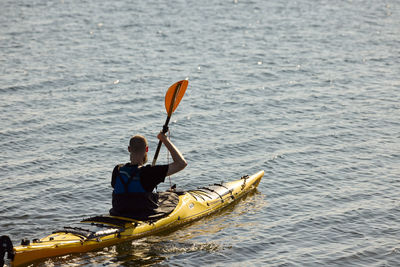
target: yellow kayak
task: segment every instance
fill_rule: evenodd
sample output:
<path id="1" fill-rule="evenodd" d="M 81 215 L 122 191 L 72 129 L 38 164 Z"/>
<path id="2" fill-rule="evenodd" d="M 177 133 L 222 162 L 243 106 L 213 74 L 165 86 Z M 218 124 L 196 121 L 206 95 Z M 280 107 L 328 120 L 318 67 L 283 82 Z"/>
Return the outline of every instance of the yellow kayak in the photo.
<path id="1" fill-rule="evenodd" d="M 79 223 L 79 227 L 65 227 L 61 231 L 56 231 L 49 235 L 41 239 L 35 239 L 31 241 L 25 240 L 18 246 L 13 247 L 10 240 L 7 236 L 2 236 L 0 242 L 0 266 L 2 266 L 3 258 L 6 252 L 13 266 L 31 263 L 36 260 L 73 253 L 78 253 L 90 251 L 109 246 L 119 243 L 155 234 L 165 230 L 175 228 L 213 213 L 231 204 L 244 196 L 256 188 L 264 174 L 263 170 L 250 176 L 244 176 L 237 180 L 230 182 L 212 185 L 184 192 L 179 195 L 179 202 L 173 211 L 165 217 L 154 220 L 141 221 L 123 217 L 104 215 L 85 219 Z"/>

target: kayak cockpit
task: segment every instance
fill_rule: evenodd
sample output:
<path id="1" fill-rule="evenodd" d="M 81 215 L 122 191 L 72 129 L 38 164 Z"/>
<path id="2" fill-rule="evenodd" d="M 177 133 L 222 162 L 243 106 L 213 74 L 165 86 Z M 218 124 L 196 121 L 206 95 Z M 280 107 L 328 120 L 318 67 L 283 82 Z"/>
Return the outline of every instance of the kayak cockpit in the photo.
<path id="1" fill-rule="evenodd" d="M 119 212 L 113 208 L 110 211 L 110 215 L 113 216 L 128 218 L 140 221 L 155 221 L 163 218 L 167 216 L 174 211 L 179 202 L 179 198 L 178 194 L 174 192 L 167 191 L 165 192 L 160 192 L 156 195 L 158 195 L 158 199 L 157 208 L 150 211 L 146 210 L 134 212 L 133 214 L 129 213 L 123 213 Z"/>

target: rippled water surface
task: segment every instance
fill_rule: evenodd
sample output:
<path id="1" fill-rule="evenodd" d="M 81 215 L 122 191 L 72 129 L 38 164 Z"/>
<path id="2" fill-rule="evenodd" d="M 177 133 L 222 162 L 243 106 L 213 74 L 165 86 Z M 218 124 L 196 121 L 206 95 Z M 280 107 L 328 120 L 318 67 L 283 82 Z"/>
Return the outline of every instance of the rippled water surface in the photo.
<path id="1" fill-rule="evenodd" d="M 141 133 L 148 137 L 152 156 L 157 142 L 156 136 L 166 117 L 163 101 L 167 88 L 176 81 L 189 78 L 189 87 L 170 124 L 171 138 L 190 163 L 185 170 L 172 177 L 172 182 L 186 189 L 232 179 L 264 169 L 266 173 L 257 191 L 233 207 L 174 231 L 85 254 L 72 255 L 41 261 L 38 265 L 113 266 L 157 265 L 162 266 L 234 265 L 242 266 L 400 266 L 400 2 L 392 0 L 383 1 L 363 0 L 344 1 L 310 0 L 288 1 L 237 0 L 217 1 L 108 1 L 72 0 L 50 1 L 2 0 L 0 6 L 0 234 L 8 234 L 16 244 L 23 238 L 38 238 L 87 216 L 106 213 L 110 207 L 111 194 L 110 177 L 115 164 L 128 161 L 127 145 L 130 134 Z M 162 150 L 158 163 L 168 162 L 166 151 Z M 160 189 L 169 187 L 168 180 Z"/>

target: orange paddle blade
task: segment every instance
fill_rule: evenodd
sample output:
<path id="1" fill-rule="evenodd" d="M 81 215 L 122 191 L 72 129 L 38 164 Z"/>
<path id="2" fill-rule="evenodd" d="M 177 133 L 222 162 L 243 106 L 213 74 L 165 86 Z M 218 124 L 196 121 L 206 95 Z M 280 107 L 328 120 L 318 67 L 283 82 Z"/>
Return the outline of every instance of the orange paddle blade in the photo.
<path id="1" fill-rule="evenodd" d="M 188 81 L 186 80 L 182 80 L 173 84 L 168 90 L 165 97 L 165 107 L 169 117 L 170 116 L 173 115 L 172 114 L 176 109 L 184 95 L 188 85 Z"/>

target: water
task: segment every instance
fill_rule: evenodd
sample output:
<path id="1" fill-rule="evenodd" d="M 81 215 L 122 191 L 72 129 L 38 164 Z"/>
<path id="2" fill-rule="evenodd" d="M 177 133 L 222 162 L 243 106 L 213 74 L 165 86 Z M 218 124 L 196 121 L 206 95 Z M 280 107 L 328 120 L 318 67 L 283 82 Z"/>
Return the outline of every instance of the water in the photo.
<path id="1" fill-rule="evenodd" d="M 171 137 L 190 164 L 185 170 L 172 177 L 172 182 L 186 189 L 232 179 L 264 169 L 266 173 L 257 191 L 235 206 L 176 231 L 81 255 L 69 255 L 40 262 L 39 265 L 112 266 L 156 265 L 161 266 L 213 265 L 258 266 L 400 266 L 400 260 L 400 77 L 400 3 L 396 1 L 310 1 L 235 1 L 75 1 L 3 0 L 0 4 L 0 201 L 0 234 L 10 235 L 15 244 L 22 238 L 36 238 L 88 216 L 106 213 L 110 207 L 111 192 L 110 177 L 115 164 L 128 161 L 127 145 L 130 134 L 141 133 L 148 137 L 152 157 L 157 141 L 156 136 L 166 117 L 163 101 L 167 88 L 176 81 L 189 78 L 189 89 L 170 122 Z M 166 152 L 162 150 L 158 163 L 168 163 Z M 160 189 L 169 187 L 168 181 Z"/>

